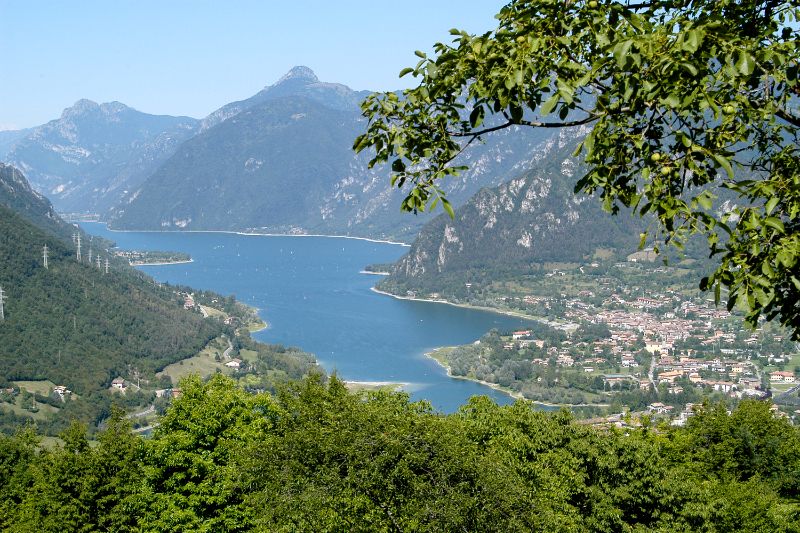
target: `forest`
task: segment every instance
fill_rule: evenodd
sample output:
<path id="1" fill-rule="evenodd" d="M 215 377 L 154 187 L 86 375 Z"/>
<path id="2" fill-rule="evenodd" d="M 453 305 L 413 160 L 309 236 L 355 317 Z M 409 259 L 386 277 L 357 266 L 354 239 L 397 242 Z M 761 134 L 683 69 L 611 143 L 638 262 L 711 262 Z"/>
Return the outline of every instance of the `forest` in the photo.
<path id="1" fill-rule="evenodd" d="M 483 396 L 474 398 L 453 415 L 436 414 L 426 402 L 411 403 L 406 394 L 383 391 L 351 394 L 337 378 L 311 377 L 281 387 L 277 393 L 249 394 L 231 379 L 218 375 L 205 383 L 194 377 L 180 383 L 184 394 L 172 403 L 151 438 L 134 436 L 121 412 L 116 410 L 92 446 L 83 427 L 75 423 L 62 434 L 62 444 L 45 446 L 30 428 L 0 439 L 0 524 L 4 531 L 563 531 L 797 531 L 800 526 L 800 431 L 769 411 L 767 403 L 744 401 L 731 413 L 721 405 L 705 404 L 685 428 L 598 429 L 575 421 L 567 411 L 544 413 L 523 402 L 501 408 Z"/>

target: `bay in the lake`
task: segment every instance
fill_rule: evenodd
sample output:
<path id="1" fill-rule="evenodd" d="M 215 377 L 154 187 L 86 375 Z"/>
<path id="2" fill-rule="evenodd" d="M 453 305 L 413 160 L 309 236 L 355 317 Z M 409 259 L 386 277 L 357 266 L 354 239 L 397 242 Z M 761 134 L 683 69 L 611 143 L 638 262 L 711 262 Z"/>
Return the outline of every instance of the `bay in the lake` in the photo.
<path id="1" fill-rule="evenodd" d="M 525 325 L 525 320 L 504 315 L 435 303 L 396 299 L 370 291 L 378 280 L 377 276 L 358 273 L 368 264 L 393 262 L 409 249 L 400 245 L 342 238 L 246 235 L 214 232 L 112 232 L 100 223 L 81 223 L 87 232 L 114 240 L 121 249 L 180 251 L 191 254 L 193 263 L 140 267 L 159 281 L 211 290 L 227 295 L 233 294 L 241 301 L 258 308 L 269 328 L 253 335 L 260 341 L 296 346 L 313 353 L 326 370 L 346 380 L 401 382 L 415 400 L 426 399 L 438 410 L 452 412 L 474 395 L 487 395 L 503 405 L 513 400 L 503 393 L 473 382 L 448 377 L 442 367 L 423 355 L 435 347 L 473 342 L 491 328 L 510 330 Z"/>

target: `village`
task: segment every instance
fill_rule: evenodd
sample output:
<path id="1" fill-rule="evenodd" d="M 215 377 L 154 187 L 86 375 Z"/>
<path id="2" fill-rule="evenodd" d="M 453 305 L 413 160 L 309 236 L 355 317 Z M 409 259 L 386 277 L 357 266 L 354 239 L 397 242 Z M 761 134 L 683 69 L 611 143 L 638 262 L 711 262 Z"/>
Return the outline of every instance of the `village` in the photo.
<path id="1" fill-rule="evenodd" d="M 454 374 L 496 384 L 535 401 L 561 399 L 567 404 L 611 405 L 621 392 L 630 404 L 623 409 L 681 425 L 692 416 L 694 406 L 705 399 L 733 403 L 747 397 L 772 402 L 775 411 L 800 423 L 800 402 L 796 401 L 800 383 L 800 352 L 785 330 L 775 324 L 761 321 L 756 329 L 745 328 L 742 315 L 714 304 L 713 297 L 680 283 L 681 269 L 638 263 L 636 255 L 601 272 L 597 263 L 567 268 L 555 268 L 534 279 L 494 285 L 483 292 L 484 301 L 499 309 L 536 316 L 538 326 L 500 334 L 495 344 L 491 336 L 480 339 L 484 347 L 451 351 L 441 358 Z M 621 425 L 621 413 L 613 413 L 612 420 Z M 529 362 L 532 370 L 521 368 Z"/>

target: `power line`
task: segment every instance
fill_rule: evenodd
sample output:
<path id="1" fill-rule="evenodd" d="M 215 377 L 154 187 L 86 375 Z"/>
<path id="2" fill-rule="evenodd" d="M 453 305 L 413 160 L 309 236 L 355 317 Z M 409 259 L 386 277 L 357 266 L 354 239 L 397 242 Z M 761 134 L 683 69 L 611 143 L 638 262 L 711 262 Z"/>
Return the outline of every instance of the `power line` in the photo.
<path id="1" fill-rule="evenodd" d="M 77 252 L 76 257 L 78 262 L 82 261 L 81 260 L 81 238 L 80 234 L 77 234 L 76 240 L 77 244 Z"/>

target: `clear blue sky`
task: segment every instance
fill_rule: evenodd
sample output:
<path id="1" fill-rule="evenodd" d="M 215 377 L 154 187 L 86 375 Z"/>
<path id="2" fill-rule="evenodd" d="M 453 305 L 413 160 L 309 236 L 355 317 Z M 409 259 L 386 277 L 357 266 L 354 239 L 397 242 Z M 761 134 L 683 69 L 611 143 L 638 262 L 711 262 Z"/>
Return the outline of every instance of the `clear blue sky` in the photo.
<path id="1" fill-rule="evenodd" d="M 415 63 L 414 49 L 429 50 L 433 42 L 449 40 L 448 30 L 454 26 L 477 34 L 495 28 L 494 14 L 503 6 L 503 0 L 402 0 L 395 2 L 359 0 L 290 0 L 286 1 L 188 0 L 129 0 L 77 1 L 0 0 L 0 130 L 30 127 L 58 117 L 63 109 L 82 97 L 101 102 L 117 100 L 147 113 L 201 117 L 228 102 L 248 97 L 273 82 L 295 65 L 305 65 L 313 69 L 321 80 L 343 83 L 355 89 L 386 90 L 409 86 L 411 78 L 397 79 L 398 71 Z"/>

